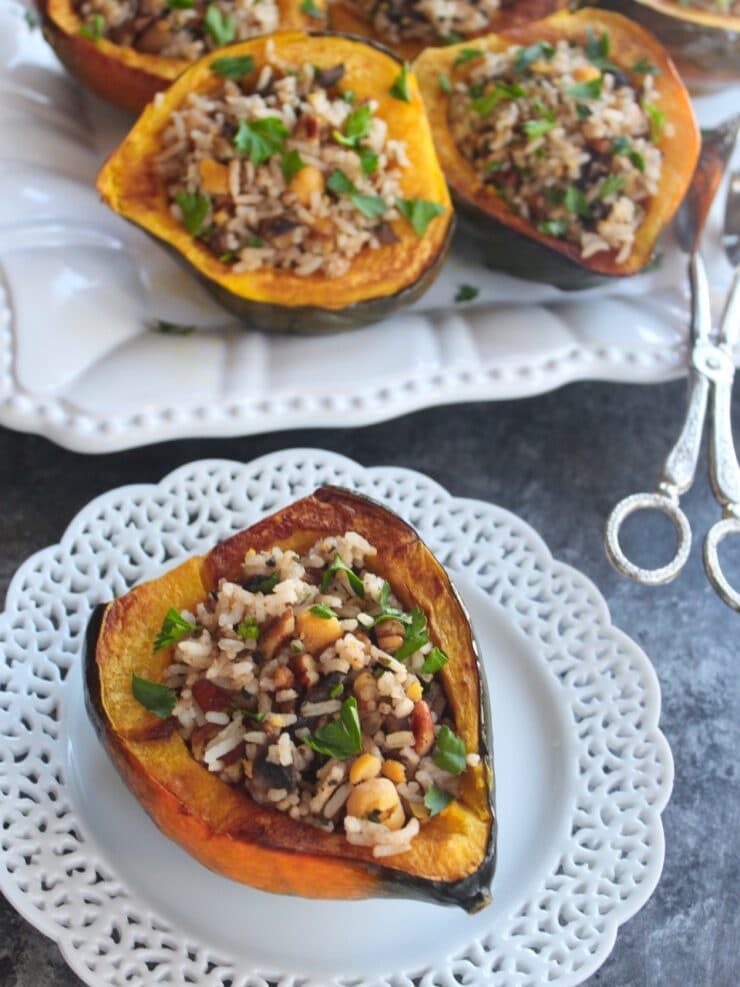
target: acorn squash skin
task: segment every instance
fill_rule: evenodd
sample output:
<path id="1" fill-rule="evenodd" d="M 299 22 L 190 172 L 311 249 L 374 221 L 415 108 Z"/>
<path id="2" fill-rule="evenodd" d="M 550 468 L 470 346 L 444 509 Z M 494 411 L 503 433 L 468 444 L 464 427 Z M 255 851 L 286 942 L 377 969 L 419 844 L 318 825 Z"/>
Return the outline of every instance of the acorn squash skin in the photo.
<path id="1" fill-rule="evenodd" d="M 381 319 L 423 295 L 439 273 L 450 246 L 454 224 L 452 204 L 437 157 L 416 78 L 408 74 L 409 103 L 396 99 L 388 92 L 400 73 L 400 60 L 379 44 L 335 34 L 287 32 L 271 36 L 278 55 L 289 61 L 295 59 L 327 68 L 342 62 L 347 67 L 343 85 L 355 91 L 358 100 L 372 98 L 379 102 L 378 114 L 387 120 L 389 138 L 404 140 L 410 164 L 401 174 L 402 197 L 431 200 L 443 206 L 445 212 L 432 220 L 421 238 L 403 217 L 391 223 L 398 239 L 394 244 L 361 251 L 344 276 L 333 278 L 317 274 L 306 277 L 270 269 L 236 275 L 201 242 L 194 239 L 170 212 L 165 189 L 154 165 L 159 135 L 170 112 L 193 88 L 204 91 L 220 82 L 211 71 L 212 55 L 194 64 L 156 102 L 149 105 L 119 148 L 111 155 L 98 176 L 97 187 L 103 202 L 165 244 L 199 278 L 224 307 L 236 314 L 247 328 L 312 335 L 360 327 Z M 264 56 L 265 38 L 259 38 L 221 50 L 230 57 L 251 54 L 259 66 Z"/>
<path id="2" fill-rule="evenodd" d="M 83 37 L 80 33 L 83 22 L 75 10 L 72 0 L 36 0 L 43 35 L 67 70 L 87 88 L 101 98 L 131 113 L 139 113 L 157 93 L 165 89 L 192 63 L 187 60 L 145 53 L 101 39 L 96 41 Z M 302 0 L 277 0 L 280 11 L 280 30 L 310 30 L 321 22 L 300 10 Z M 316 8 L 326 12 L 326 0 L 315 0 Z M 220 57 L 216 51 L 209 54 L 211 58 Z"/>
<path id="3" fill-rule="evenodd" d="M 419 41 L 408 41 L 395 44 L 376 34 L 368 20 L 341 0 L 333 0 L 329 9 L 329 21 L 332 30 L 367 38 L 380 42 L 393 50 L 402 59 L 412 61 L 428 46 Z M 568 0 L 513 0 L 513 2 L 504 4 L 484 29 L 465 37 L 466 45 L 477 37 L 493 32 L 499 32 L 527 22 L 544 18 L 558 10 L 565 9 L 569 4 Z"/>
<path id="4" fill-rule="evenodd" d="M 574 13 L 565 12 L 476 41 L 476 47 L 494 50 L 513 44 L 529 45 L 539 40 L 555 41 L 566 38 L 584 42 L 589 27 L 599 34 L 606 31 L 611 39 L 614 62 L 627 68 L 646 56 L 660 71 L 654 82 L 661 95 L 660 106 L 675 129 L 676 137 L 661 136 L 659 144 L 665 154 L 659 192 L 650 202 L 647 214 L 635 237 L 635 246 L 626 261 L 618 264 L 613 251 L 598 253 L 584 260 L 577 245 L 543 234 L 506 205 L 499 197 L 486 189 L 468 161 L 461 155 L 451 137 L 447 120 L 447 95 L 438 87 L 440 74 L 453 75 L 452 66 L 464 45 L 427 49 L 414 63 L 438 153 L 463 228 L 479 241 L 482 256 L 489 266 L 520 277 L 546 281 L 564 289 L 588 288 L 614 277 L 637 274 L 651 262 L 656 241 L 673 216 L 688 189 L 699 154 L 700 135 L 688 94 L 667 53 L 644 29 L 618 14 L 586 7 Z"/>
<path id="5" fill-rule="evenodd" d="M 156 580 L 138 586 L 121 598 L 97 608 L 89 623 L 84 661 L 85 705 L 97 733 L 123 779 L 162 832 L 215 872 L 266 891 L 316 898 L 404 897 L 459 906 L 473 913 L 488 904 L 496 859 L 496 823 L 489 709 L 483 673 L 468 616 L 445 571 L 409 525 L 380 504 L 342 488 L 326 486 L 218 545 L 204 557 L 190 559 Z M 152 654 L 152 641 L 169 606 L 191 607 L 223 578 L 237 578 L 247 549 L 261 550 L 277 545 L 303 552 L 318 538 L 354 529 L 374 543 L 379 552 L 372 569 L 392 580 L 394 591 L 406 606 L 420 604 L 427 614 L 431 637 L 451 658 L 440 674 L 455 716 L 456 732 L 482 757 L 479 766 L 465 769 L 460 798 L 423 825 L 409 852 L 377 862 L 368 848 L 350 845 L 341 833 L 326 833 L 253 801 L 244 790 L 227 785 L 194 760 L 178 732 L 168 730 L 132 698 L 131 673 L 158 680 L 169 662 L 169 649 Z"/>
<path id="6" fill-rule="evenodd" d="M 681 75 L 690 86 L 719 86 L 740 80 L 740 17 L 727 15 L 681 5 L 677 0 L 601 0 L 599 5 L 627 16 L 650 31 L 669 51 Z"/>

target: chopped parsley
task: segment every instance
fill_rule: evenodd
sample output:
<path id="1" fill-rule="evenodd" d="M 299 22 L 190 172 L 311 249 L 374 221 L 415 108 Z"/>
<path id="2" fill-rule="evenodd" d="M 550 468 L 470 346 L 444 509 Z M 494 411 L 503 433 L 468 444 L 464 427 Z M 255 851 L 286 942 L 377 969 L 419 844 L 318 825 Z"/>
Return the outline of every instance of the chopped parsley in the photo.
<path id="1" fill-rule="evenodd" d="M 188 9 L 192 8 L 193 4 L 193 0 L 167 0 L 167 7 L 174 10 L 181 10 Z"/>
<path id="2" fill-rule="evenodd" d="M 336 699 L 341 697 L 344 690 L 344 686 L 342 682 L 339 682 L 330 690 L 329 695 L 331 699 Z"/>
<path id="3" fill-rule="evenodd" d="M 243 717 L 244 717 L 254 721 L 259 724 L 261 724 L 264 722 L 266 715 L 264 712 L 254 712 L 247 710 L 242 710 Z"/>
<path id="4" fill-rule="evenodd" d="M 362 749 L 362 735 L 356 699 L 352 696 L 345 700 L 342 704 L 339 717 L 318 728 L 314 734 L 304 738 L 303 742 L 320 754 L 342 760 L 352 757 L 360 753 Z"/>
<path id="5" fill-rule="evenodd" d="M 297 173 L 305 167 L 305 163 L 296 149 L 290 151 L 282 154 L 282 169 L 286 182 L 290 183 Z"/>
<path id="6" fill-rule="evenodd" d="M 480 49 L 472 48 L 463 48 L 454 61 L 453 66 L 455 69 L 471 61 L 483 56 L 484 52 Z"/>
<path id="7" fill-rule="evenodd" d="M 223 46 L 230 44 L 236 38 L 236 22 L 234 17 L 229 14 L 222 14 L 221 10 L 215 3 L 211 3 L 208 8 L 203 22 L 204 28 L 210 35 L 216 45 Z"/>
<path id="8" fill-rule="evenodd" d="M 191 623 L 181 616 L 179 612 L 174 608 L 170 608 L 167 612 L 160 630 L 154 639 L 153 650 L 155 652 L 169 646 L 182 638 L 198 629 L 197 625 Z"/>
<path id="9" fill-rule="evenodd" d="M 184 225 L 191 236 L 196 237 L 202 232 L 204 223 L 210 209 L 210 201 L 208 197 L 200 193 L 192 192 L 186 192 L 175 195 L 175 200 L 181 211 Z"/>
<path id="10" fill-rule="evenodd" d="M 437 767 L 454 775 L 460 775 L 466 768 L 466 751 L 464 742 L 447 725 L 443 725 L 437 736 L 433 760 Z"/>
<path id="11" fill-rule="evenodd" d="M 403 623 L 410 623 L 412 619 L 410 615 L 397 608 L 390 606 L 389 601 L 391 591 L 390 584 L 385 580 L 379 594 L 380 613 L 374 619 L 373 626 L 385 621 L 393 619 L 397 620 Z"/>
<path id="12" fill-rule="evenodd" d="M 363 582 L 357 574 L 337 554 L 332 562 L 325 571 L 320 586 L 321 592 L 325 594 L 337 572 L 344 572 L 350 587 L 357 597 L 364 599 L 365 593 Z M 339 171 L 338 174 L 344 174 Z"/>
<path id="13" fill-rule="evenodd" d="M 404 61 L 400 72 L 393 83 L 389 90 L 389 94 L 397 100 L 409 103 L 411 102 L 411 97 L 409 92 L 408 81 L 409 65 Z"/>
<path id="14" fill-rule="evenodd" d="M 322 619 L 329 619 L 336 618 L 336 613 L 331 608 L 324 604 L 315 604 L 310 609 L 310 613 Z"/>
<path id="15" fill-rule="evenodd" d="M 521 74 L 529 72 L 531 66 L 542 59 L 551 60 L 555 54 L 555 48 L 547 42 L 538 42 L 528 47 L 520 49 L 516 55 L 514 65 L 515 71 Z"/>
<path id="16" fill-rule="evenodd" d="M 342 94 L 343 101 L 349 104 L 353 104 L 356 99 L 356 93 L 352 90 L 345 90 Z"/>
<path id="17" fill-rule="evenodd" d="M 395 652 L 393 657 L 399 661 L 404 661 L 427 643 L 429 638 L 426 616 L 420 607 L 415 607 L 411 612 L 409 622 L 405 630 L 403 643 Z"/>
<path id="18" fill-rule="evenodd" d="M 613 73 L 619 71 L 617 67 L 608 58 L 610 51 L 610 42 L 608 34 L 604 31 L 598 38 L 589 24 L 586 30 L 586 53 L 587 57 L 592 64 L 603 71 L 607 71 Z"/>
<path id="19" fill-rule="evenodd" d="M 281 152 L 284 148 L 284 140 L 288 135 L 288 131 L 281 119 L 275 116 L 269 116 L 250 122 L 241 120 L 234 138 L 234 145 L 240 154 L 249 156 L 251 162 L 256 165 L 262 164 L 268 160 L 276 153 Z"/>
<path id="20" fill-rule="evenodd" d="M 168 686 L 148 680 L 133 673 L 132 678 L 132 693 L 135 699 L 149 711 L 162 720 L 171 716 L 177 700 L 176 692 Z"/>
<path id="21" fill-rule="evenodd" d="M 632 72 L 641 75 L 660 75 L 660 69 L 646 58 L 645 56 L 632 65 Z"/>
<path id="22" fill-rule="evenodd" d="M 642 106 L 649 118 L 650 122 L 650 140 L 655 143 L 659 140 L 666 120 L 665 113 L 653 104 L 645 101 Z"/>
<path id="23" fill-rule="evenodd" d="M 452 87 L 448 76 L 444 74 L 440 74 L 438 78 L 438 82 L 440 90 L 444 93 L 449 95 L 452 91 Z"/>
<path id="24" fill-rule="evenodd" d="M 361 141 L 369 136 L 371 129 L 373 112 L 371 107 L 365 104 L 350 112 L 345 121 L 343 134 L 336 130 L 332 134 L 335 141 L 347 147 L 357 149 Z"/>
<path id="25" fill-rule="evenodd" d="M 567 220 L 563 219 L 546 220 L 539 224 L 537 228 L 540 233 L 558 238 L 562 238 L 567 234 L 569 225 Z"/>
<path id="26" fill-rule="evenodd" d="M 396 204 L 400 212 L 411 224 L 419 237 L 423 236 L 431 221 L 445 212 L 445 208 L 441 204 L 421 199 L 411 199 L 407 200 L 397 199 Z"/>
<path id="27" fill-rule="evenodd" d="M 245 55 L 247 56 L 225 57 L 214 60 L 211 64 L 211 69 L 212 73 L 222 78 L 233 79 L 239 79 L 255 70 L 255 61 L 252 55 Z M 184 0 L 174 0 L 179 3 Z M 172 0 L 169 1 L 171 6 Z"/>
<path id="28" fill-rule="evenodd" d="M 80 36 L 97 43 L 103 38 L 106 26 L 105 18 L 100 14 L 94 14 L 87 23 L 83 24 L 79 30 Z"/>
<path id="29" fill-rule="evenodd" d="M 314 0 L 302 0 L 300 7 L 301 12 L 315 19 L 323 19 L 325 16 L 325 12 L 314 3 Z"/>
<path id="30" fill-rule="evenodd" d="M 260 634 L 260 629 L 255 618 L 250 616 L 245 620 L 239 623 L 236 628 L 238 636 L 243 640 L 251 640 L 258 641 Z"/>
<path id="31" fill-rule="evenodd" d="M 427 675 L 433 675 L 449 662 L 449 657 L 441 649 L 434 647 L 425 658 L 421 669 L 421 673 Z"/>
<path id="32" fill-rule="evenodd" d="M 432 784 L 425 794 L 424 799 L 424 804 L 430 812 L 430 817 L 433 817 L 442 811 L 454 800 L 454 796 L 450 793 L 439 788 Z"/>
<path id="33" fill-rule="evenodd" d="M 525 121 L 522 128 L 524 132 L 529 139 L 534 139 L 543 136 L 552 130 L 557 124 L 557 120 L 554 113 L 548 113 L 547 115 L 539 118 Z"/>
<path id="34" fill-rule="evenodd" d="M 565 191 L 563 202 L 568 212 L 579 217 L 589 217 L 591 213 L 589 204 L 583 193 L 574 185 L 569 185 Z"/>
<path id="35" fill-rule="evenodd" d="M 458 288 L 454 300 L 457 303 L 468 302 L 474 300 L 479 295 L 479 289 L 469 284 L 461 284 Z"/>
<path id="36" fill-rule="evenodd" d="M 624 188 L 625 184 L 625 180 L 624 176 L 615 174 L 609 174 L 600 187 L 597 196 L 600 199 L 605 199 L 613 195 L 620 193 Z"/>
<path id="37" fill-rule="evenodd" d="M 566 90 L 567 94 L 578 100 L 593 100 L 597 99 L 601 96 L 603 81 L 602 77 L 598 77 L 587 81 L 575 84 Z"/>
<path id="38" fill-rule="evenodd" d="M 378 155 L 374 152 L 367 148 L 361 147 L 357 149 L 357 153 L 360 160 L 362 170 L 364 175 L 371 175 L 377 170 L 379 161 Z"/>

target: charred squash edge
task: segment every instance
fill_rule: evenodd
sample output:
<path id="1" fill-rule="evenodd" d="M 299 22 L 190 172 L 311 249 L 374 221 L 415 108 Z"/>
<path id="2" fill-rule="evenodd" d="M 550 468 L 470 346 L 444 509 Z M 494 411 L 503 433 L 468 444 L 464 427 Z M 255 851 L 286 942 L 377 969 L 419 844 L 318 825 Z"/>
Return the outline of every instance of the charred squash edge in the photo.
<path id="1" fill-rule="evenodd" d="M 269 36 L 282 56 L 305 58 L 325 68 L 341 60 L 347 67 L 348 85 L 362 98 L 369 96 L 379 101 L 379 112 L 389 124 L 389 137 L 405 140 L 410 165 L 401 177 L 403 197 L 429 199 L 442 205 L 446 212 L 432 220 L 421 238 L 403 217 L 393 223 L 399 242 L 359 253 L 344 276 L 336 278 L 314 275 L 307 277 L 269 269 L 237 275 L 204 245 L 193 239 L 169 210 L 164 187 L 153 166 L 154 151 L 167 114 L 193 89 L 220 82 L 210 71 L 213 54 L 192 65 L 155 104 L 149 105 L 119 148 L 111 155 L 98 176 L 98 192 L 111 208 L 172 248 L 178 257 L 195 270 L 219 301 L 253 328 L 311 334 L 354 328 L 380 319 L 421 296 L 437 276 L 450 245 L 454 218 L 446 183 L 440 167 L 416 79 L 408 75 L 409 103 L 394 99 L 388 91 L 398 75 L 400 60 L 381 45 L 334 34 L 290 32 Z M 259 65 L 267 38 L 261 37 L 221 50 L 229 56 L 252 54 Z"/>
<path id="2" fill-rule="evenodd" d="M 210 869 L 247 884 L 274 892 L 326 898 L 405 897 L 456 905 L 472 912 L 487 906 L 496 862 L 496 822 L 489 708 L 483 669 L 467 611 L 445 571 L 410 525 L 374 500 L 339 487 L 326 486 L 216 546 L 208 555 L 185 563 L 156 580 L 141 585 L 114 602 L 96 607 L 88 627 L 84 665 L 85 703 L 91 722 L 119 773 L 161 830 Z M 252 801 L 247 795 L 223 783 L 194 760 L 179 735 L 141 742 L 142 729 L 158 722 L 131 698 L 129 666 L 135 664 L 140 674 L 161 675 L 168 656 L 152 657 L 149 632 L 175 601 L 156 598 L 165 581 L 193 588 L 202 576 L 207 587 L 224 574 L 236 574 L 247 547 L 262 549 L 298 536 L 304 543 L 340 530 L 364 530 L 371 536 L 393 539 L 378 546 L 380 565 L 396 563 L 394 588 L 409 606 L 408 587 L 424 581 L 423 599 L 431 594 L 442 610 L 426 610 L 433 639 L 454 641 L 450 662 L 441 672 L 459 734 L 476 739 L 481 765 L 465 770 L 462 798 L 425 824 L 414 842 L 412 869 L 407 853 L 391 859 L 395 864 L 375 863 L 369 849 L 348 845 L 342 835 L 325 833 Z M 449 881 L 423 875 L 424 866 L 433 870 L 436 858 L 450 860 L 444 850 L 451 836 L 463 837 L 463 825 L 474 825 L 477 836 L 472 870 Z M 144 653 L 121 658 L 121 649 L 115 650 L 115 662 L 123 662 L 118 693 L 109 649 L 116 646 L 131 614 L 146 618 L 141 640 Z M 196 804 L 177 795 L 177 770 L 188 794 L 198 790 L 225 807 L 220 827 L 203 815 L 204 797 Z M 459 660 L 459 687 L 453 672 Z"/>
<path id="3" fill-rule="evenodd" d="M 67 70 L 87 88 L 102 98 L 125 110 L 138 113 L 158 92 L 164 90 L 186 69 L 193 63 L 188 60 L 143 53 L 131 48 L 115 44 L 104 38 L 97 41 L 83 37 L 79 32 L 84 23 L 76 11 L 72 0 L 35 0 L 40 15 L 43 35 Z M 318 20 L 301 11 L 302 0 L 276 0 L 280 10 L 280 30 L 309 30 L 319 24 Z M 315 0 L 315 6 L 326 14 L 327 0 Z M 219 57 L 219 51 L 210 52 L 210 58 Z"/>
<path id="4" fill-rule="evenodd" d="M 660 106 L 675 129 L 674 138 L 663 135 L 657 145 L 665 152 L 659 194 L 652 199 L 647 215 L 636 235 L 636 246 L 625 262 L 617 265 L 613 252 L 598 254 L 583 260 L 577 246 L 539 232 L 495 195 L 485 190 L 479 177 L 451 140 L 447 115 L 448 97 L 439 87 L 439 74 L 451 72 L 454 60 L 465 45 L 428 49 L 413 63 L 427 108 L 439 158 L 458 210 L 472 219 L 471 232 L 485 239 L 489 264 L 523 277 L 546 280 L 565 288 L 585 287 L 606 277 L 636 274 L 649 263 L 657 239 L 675 213 L 689 185 L 699 153 L 700 135 L 688 94 L 666 51 L 640 26 L 615 13 L 586 8 L 574 13 L 559 13 L 545 19 L 478 40 L 477 47 L 495 47 L 513 44 L 530 44 L 537 40 L 556 41 L 564 37 L 584 39 L 587 27 L 609 32 L 615 61 L 628 67 L 645 55 L 661 70 L 654 83 L 661 95 Z"/>

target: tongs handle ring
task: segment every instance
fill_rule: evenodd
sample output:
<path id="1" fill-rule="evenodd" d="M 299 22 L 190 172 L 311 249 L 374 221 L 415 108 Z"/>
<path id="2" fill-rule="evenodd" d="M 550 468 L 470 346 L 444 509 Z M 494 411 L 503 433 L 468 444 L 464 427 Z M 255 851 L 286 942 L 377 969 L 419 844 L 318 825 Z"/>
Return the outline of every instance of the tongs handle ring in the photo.
<path id="1" fill-rule="evenodd" d="M 723 539 L 731 535 L 740 535 L 740 518 L 729 517 L 715 523 L 708 531 L 704 545 L 704 566 L 708 577 L 716 592 L 725 603 L 733 609 L 740 612 L 740 593 L 732 586 L 722 570 L 718 553 L 718 546 Z"/>
<path id="2" fill-rule="evenodd" d="M 671 582 L 679 573 L 686 563 L 690 553 L 692 539 L 690 526 L 687 517 L 674 498 L 663 492 L 645 492 L 634 494 L 624 498 L 615 506 L 608 518 L 605 533 L 605 546 L 608 557 L 616 569 L 634 581 L 647 585 L 661 585 Z M 657 510 L 663 513 L 672 521 L 678 537 L 678 544 L 674 556 L 670 562 L 663 566 L 651 569 L 639 566 L 627 557 L 621 545 L 619 537 L 620 529 L 628 517 L 642 510 Z"/>

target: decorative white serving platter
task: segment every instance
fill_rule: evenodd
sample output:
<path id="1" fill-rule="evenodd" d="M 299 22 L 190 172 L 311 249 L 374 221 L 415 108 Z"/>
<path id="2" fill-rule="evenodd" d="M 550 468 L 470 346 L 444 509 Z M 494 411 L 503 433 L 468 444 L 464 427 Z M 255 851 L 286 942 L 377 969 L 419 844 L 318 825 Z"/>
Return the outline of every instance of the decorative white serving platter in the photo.
<path id="1" fill-rule="evenodd" d="M 673 772 L 670 750 L 658 727 L 660 696 L 656 675 L 641 648 L 611 624 L 607 607 L 595 587 L 578 571 L 554 560 L 537 534 L 516 516 L 487 503 L 454 498 L 424 475 L 396 468 L 366 468 L 329 452 L 292 449 L 244 464 L 211 459 L 186 465 L 157 484 L 114 489 L 85 506 L 58 543 L 24 562 L 11 583 L 0 633 L 0 889 L 24 917 L 57 942 L 71 968 L 91 987 L 162 984 L 208 987 L 503 987 L 573 987 L 594 972 L 610 953 L 619 927 L 645 903 L 659 879 L 665 849 L 660 814 L 670 794 Z M 368 494 L 409 520 L 449 570 L 472 615 L 491 695 L 500 836 L 492 906 L 476 915 L 412 901 L 317 902 L 256 892 L 208 872 L 160 834 L 116 775 L 87 719 L 82 698 L 82 650 L 86 624 L 94 606 L 326 483 L 340 484 Z"/>
<path id="2" fill-rule="evenodd" d="M 95 175 L 106 154 L 122 139 L 132 119 L 89 96 L 61 69 L 37 28 L 30 26 L 17 0 L 0 0 L 0 229 L 0 424 L 44 435 L 63 445 L 84 452 L 111 451 L 170 438 L 248 434 L 288 428 L 376 422 L 433 404 L 530 396 L 581 378 L 653 383 L 684 372 L 687 308 L 683 260 L 668 236 L 659 270 L 587 292 L 569 293 L 487 271 L 459 237 L 448 265 L 430 292 L 418 304 L 380 324 L 340 336 L 301 338 L 246 332 L 160 247 L 99 203 L 94 188 Z M 715 209 L 707 236 L 707 257 L 717 309 L 730 274 L 719 244 L 720 208 Z M 732 114 L 740 101 L 740 87 L 696 100 L 701 121 L 708 126 Z M 189 336 L 164 335 L 151 329 L 160 320 L 198 328 Z M 465 282 L 481 289 L 474 303 L 454 304 L 457 287 Z"/>

